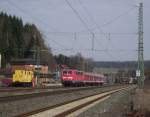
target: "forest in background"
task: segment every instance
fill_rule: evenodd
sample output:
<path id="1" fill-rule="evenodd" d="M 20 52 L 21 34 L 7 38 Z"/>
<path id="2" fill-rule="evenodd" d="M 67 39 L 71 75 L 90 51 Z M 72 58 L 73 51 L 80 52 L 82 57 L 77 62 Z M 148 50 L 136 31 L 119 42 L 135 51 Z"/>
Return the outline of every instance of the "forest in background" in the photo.
<path id="1" fill-rule="evenodd" d="M 37 27 L 33 24 L 28 24 L 30 23 L 23 24 L 23 23 L 22 19 L 15 16 L 12 16 L 2 12 L 0 14 L 0 53 L 2 56 L 2 68 L 5 68 L 10 65 L 12 61 L 24 59 L 23 60 L 27 59 L 34 60 L 36 61 L 33 63 L 36 63 L 37 59 L 41 59 L 38 61 L 40 62 L 39 64 L 43 63 L 42 62 L 47 64 L 49 67 L 49 68 L 55 64 L 64 64 L 68 66 L 69 67 L 75 68 L 80 70 L 91 71 L 93 67 L 91 63 L 92 63 L 92 59 L 86 59 L 79 53 L 75 54 L 77 55 L 70 56 L 66 56 L 62 54 L 58 55 L 53 55 L 52 51 L 51 51 L 50 47 L 47 46 L 41 33 Z"/>
<path id="2" fill-rule="evenodd" d="M 137 69 L 138 63 L 137 61 L 124 61 L 118 62 L 120 61 L 116 62 L 118 61 L 114 62 L 116 61 L 94 61 L 93 64 L 95 67 L 100 68 L 98 67 L 105 68 L 111 68 L 126 69 Z M 144 62 L 145 69 L 150 69 L 150 60 L 149 62 L 148 60 Z"/>
<path id="3" fill-rule="evenodd" d="M 45 44 L 43 37 L 42 39 L 42 35 L 40 32 L 34 24 L 28 24 L 28 23 L 24 25 L 22 19 L 19 18 L 15 16 L 8 15 L 5 13 L 0 13 L 0 52 L 2 56 L 2 67 L 4 67 L 8 65 L 12 60 L 19 59 L 30 58 L 34 58 L 35 56 L 35 52 L 38 46 L 41 49 L 48 50 L 47 60 L 48 59 L 52 59 L 52 56 L 50 48 L 48 48 Z"/>

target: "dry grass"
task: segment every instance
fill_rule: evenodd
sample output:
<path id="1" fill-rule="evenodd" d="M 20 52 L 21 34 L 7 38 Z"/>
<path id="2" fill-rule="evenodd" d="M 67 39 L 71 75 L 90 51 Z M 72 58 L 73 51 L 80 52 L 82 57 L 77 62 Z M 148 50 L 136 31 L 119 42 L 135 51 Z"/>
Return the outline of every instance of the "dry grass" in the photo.
<path id="1" fill-rule="evenodd" d="M 137 113 L 142 113 L 145 115 L 142 117 L 150 117 L 150 79 L 146 79 L 145 81 L 145 85 L 143 89 L 136 89 L 135 94 L 133 97 L 134 109 L 134 111 L 137 111 Z M 134 117 L 133 115 L 132 117 Z M 141 117 L 140 115 L 139 117 Z"/>

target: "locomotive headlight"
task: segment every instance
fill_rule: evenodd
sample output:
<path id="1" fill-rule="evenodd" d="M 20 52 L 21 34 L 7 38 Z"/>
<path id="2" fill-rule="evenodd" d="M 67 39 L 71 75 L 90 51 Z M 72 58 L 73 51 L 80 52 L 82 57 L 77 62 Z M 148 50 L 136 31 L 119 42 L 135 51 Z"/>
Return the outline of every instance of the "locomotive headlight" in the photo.
<path id="1" fill-rule="evenodd" d="M 72 77 L 67 77 L 67 78 L 72 80 Z"/>
<path id="2" fill-rule="evenodd" d="M 74 78 L 72 77 L 63 77 L 64 80 L 72 80 Z"/>

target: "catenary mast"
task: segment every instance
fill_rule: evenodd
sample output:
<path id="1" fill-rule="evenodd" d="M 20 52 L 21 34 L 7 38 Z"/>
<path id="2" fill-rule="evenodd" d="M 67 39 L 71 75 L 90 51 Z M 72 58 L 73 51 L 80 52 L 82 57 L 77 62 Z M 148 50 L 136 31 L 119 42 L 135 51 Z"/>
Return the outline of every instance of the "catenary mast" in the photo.
<path id="1" fill-rule="evenodd" d="M 138 79 L 138 84 L 139 88 L 143 88 L 144 84 L 144 78 L 145 80 L 144 71 L 144 57 L 143 52 L 144 54 L 143 39 L 143 3 L 142 0 L 139 4 L 139 9 L 138 24 L 138 70 L 139 74 Z"/>

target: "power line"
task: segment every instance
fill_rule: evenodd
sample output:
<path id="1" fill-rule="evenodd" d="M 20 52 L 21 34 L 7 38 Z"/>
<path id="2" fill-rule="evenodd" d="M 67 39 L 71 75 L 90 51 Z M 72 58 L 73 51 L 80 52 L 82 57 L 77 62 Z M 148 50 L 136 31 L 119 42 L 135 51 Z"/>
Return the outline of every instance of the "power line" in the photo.
<path id="1" fill-rule="evenodd" d="M 90 19 L 95 25 L 100 32 L 103 33 L 102 29 L 101 28 L 97 23 L 92 16 L 88 11 L 87 8 L 82 4 L 84 3 L 80 1 L 82 0 L 78 0 L 80 5 L 84 10 L 87 14 L 87 15 Z"/>
<path id="2" fill-rule="evenodd" d="M 67 47 L 63 45 L 52 39 L 50 39 L 51 41 L 60 46 L 64 48 L 65 50 L 66 48 Z"/>
<path id="3" fill-rule="evenodd" d="M 110 45 L 107 45 L 106 49 L 101 50 L 95 49 L 94 44 L 95 46 L 94 42 L 95 43 L 93 39 L 95 38 L 95 35 L 93 35 L 92 39 L 92 43 L 91 43 L 92 45 L 91 49 L 79 49 L 82 51 L 92 51 L 90 50 L 97 52 L 106 52 L 108 51 L 117 52 L 132 51 L 136 51 L 134 50 L 125 50 L 121 49 L 117 50 L 111 50 L 107 47 Z M 77 50 L 73 48 L 73 46 L 76 42 L 72 42 L 72 48 L 66 48 L 65 46 L 54 40 L 52 40 L 54 43 L 64 48 L 64 49 L 59 50 L 61 51 L 74 51 L 72 50 L 76 51 L 74 50 L 78 51 Z M 62 33 L 53 33 L 56 34 L 64 34 L 62 35 L 66 34 L 67 36 L 69 33 L 72 37 L 73 35 L 74 41 L 78 40 L 77 39 L 77 34 L 79 33 L 71 33 L 73 32 L 70 33 L 66 32 L 68 33 L 64 33 L 60 32 Z M 112 35 L 119 35 L 123 36 L 128 35 L 136 35 L 136 33 L 112 33 Z M 109 37 L 108 38 L 110 43 L 110 37 L 111 33 L 108 33 Z M 64 39 L 69 39 L 70 41 L 70 38 L 66 38 Z M 54 50 L 58 50 L 59 49 L 52 49 Z M 87 33 L 88 35 L 90 34 L 88 33 Z M 95 34 L 100 34 L 98 33 L 97 33 Z M 81 34 L 80 32 L 79 34 Z M 120 39 L 122 39 L 121 37 Z M 109 53 L 105 53 L 107 54 Z"/>
<path id="4" fill-rule="evenodd" d="M 92 29 L 89 28 L 85 21 L 84 21 L 80 15 L 77 11 L 68 0 L 65 0 L 66 2 L 70 7 L 73 11 L 84 26 L 90 33 L 90 35 L 91 33 L 93 37 L 92 40 L 92 51 L 98 52 L 102 52 L 115 51 L 113 50 L 108 50 L 110 49 L 104 50 L 96 50 L 94 47 L 94 43 L 95 35 L 98 34 L 103 34 L 101 33 L 94 33 L 93 34 Z M 101 25 L 104 26 L 108 25 L 112 23 L 121 17 L 125 15 L 126 14 L 122 15 L 124 14 L 121 15 L 117 17 L 116 17 L 108 22 L 107 22 Z M 7 2 L 15 7 L 21 11 L 25 14 L 27 14 L 27 12 L 20 7 L 17 6 L 17 5 L 10 1 L 7 1 Z M 56 44 L 64 48 L 64 50 L 69 51 L 69 50 L 72 51 L 75 49 L 67 49 L 66 46 L 63 45 L 54 40 L 50 39 L 52 41 Z M 110 33 L 110 35 L 133 35 L 133 33 Z M 30 17 L 41 22 L 45 25 L 47 26 L 48 25 L 44 23 L 43 20 L 37 19 L 37 18 L 32 16 L 28 14 Z M 97 29 L 98 27 L 98 25 L 94 20 L 93 18 L 93 23 L 94 21 Z M 87 7 L 83 7 L 87 13 L 88 14 L 89 14 L 87 9 L 85 8 Z M 119 50 L 116 52 L 122 52 L 125 50 Z M 86 49 L 88 50 L 83 50 L 85 51 L 91 51 L 91 49 Z M 66 34 L 67 34 L 69 33 L 64 32 L 61 33 Z M 92 19 L 91 15 L 89 15 L 91 19 L 92 21 Z M 102 33 L 106 35 L 109 33 Z M 80 2 L 81 4 L 81 1 L 79 0 Z M 69 34 L 71 34 L 72 32 L 70 33 Z M 76 35 L 77 37 L 77 32 Z M 82 52 L 82 49 L 80 49 L 81 50 Z M 61 50 L 63 50 L 62 48 Z"/>
<path id="5" fill-rule="evenodd" d="M 76 35 L 91 35 L 91 33 L 86 32 L 55 32 L 47 31 L 47 33 L 51 34 L 49 33 L 56 35 L 60 34 L 61 35 L 74 35 L 74 33 L 76 33 Z M 122 33 L 124 32 L 116 33 L 111 32 L 109 33 L 105 33 L 91 32 L 94 33 L 96 35 L 110 35 L 108 34 L 113 35 L 138 35 L 138 33 L 132 32 L 133 33 L 128 32 Z"/>
<path id="6" fill-rule="evenodd" d="M 122 17 L 126 15 L 130 12 L 136 8 L 134 7 L 131 8 L 125 12 L 124 12 L 121 14 L 106 22 L 101 25 L 100 26 L 100 27 L 104 27 L 113 23 Z M 93 30 L 97 28 L 98 27 L 95 27 L 90 30 Z M 83 32 L 85 31 L 80 31 Z"/>
<path id="7" fill-rule="evenodd" d="M 121 59 L 120 56 L 116 56 L 117 55 L 114 56 L 111 54 L 112 52 L 117 52 L 117 53 L 120 52 L 120 53 L 123 53 L 123 52 L 128 52 L 128 51 L 134 52 L 135 53 L 135 51 L 138 51 L 133 49 L 133 50 L 125 50 L 125 49 L 113 50 L 113 49 L 106 50 L 106 49 L 101 49 L 101 50 L 100 49 L 98 50 L 98 49 L 91 50 L 91 49 L 73 49 L 71 48 L 71 49 L 68 48 L 68 49 L 61 49 L 61 51 L 67 51 L 67 52 L 76 52 L 77 51 L 83 52 L 84 51 L 84 52 L 96 52 L 97 53 L 98 52 L 98 53 L 104 53 L 107 54 L 110 58 L 113 58 L 114 60 L 121 61 Z M 55 51 L 60 51 L 58 48 L 57 49 L 56 48 L 52 50 L 55 50 Z M 111 52 L 111 53 L 110 53 Z"/>
<path id="8" fill-rule="evenodd" d="M 53 50 L 57 50 L 68 51 L 80 51 L 78 50 L 83 51 L 88 51 L 101 52 L 128 52 L 128 51 L 132 52 L 136 52 L 138 50 L 134 49 L 92 49 L 94 50 L 88 49 L 77 49 L 67 48 L 63 49 L 53 48 Z"/>
<path id="9" fill-rule="evenodd" d="M 27 12 L 23 9 L 15 4 L 11 1 L 7 0 L 7 3 L 11 4 L 13 6 L 18 9 L 23 13 L 27 15 Z M 44 22 L 42 21 L 44 20 L 36 19 L 38 18 L 31 16 L 29 13 L 28 16 L 30 16 L 32 19 L 37 20 L 43 24 L 47 26 L 49 25 L 47 24 Z M 65 46 L 61 44 L 56 41 L 51 39 L 51 41 L 60 46 L 64 48 L 67 48 Z M 55 31 L 57 30 L 51 26 L 51 28 Z"/>
<path id="10" fill-rule="evenodd" d="M 105 51 L 106 54 L 110 57 L 118 61 L 120 61 L 120 59 L 118 59 L 119 57 L 117 59 L 116 55 L 115 58 L 111 53 L 110 55 L 109 51 Z"/>
<path id="11" fill-rule="evenodd" d="M 115 17 L 109 21 L 101 25 L 101 27 L 104 27 L 111 24 L 112 23 L 116 21 L 123 16 L 125 16 L 126 15 L 134 9 L 136 8 L 133 8 L 135 7 L 131 8 L 125 12 L 116 17 Z"/>
<path id="12" fill-rule="evenodd" d="M 12 6 L 13 6 L 26 15 L 35 20 L 45 25 L 46 26 L 52 27 L 51 28 L 51 30 L 56 31 L 57 31 L 54 27 L 50 26 L 48 25 L 50 24 L 48 24 L 44 22 L 42 22 L 44 21 L 37 18 L 32 15 L 30 15 L 28 11 L 28 14 L 27 11 L 26 11 L 14 3 L 10 0 L 6 0 L 6 2 Z"/>
<path id="13" fill-rule="evenodd" d="M 68 5 L 76 15 L 85 28 L 91 33 L 93 33 L 89 28 L 85 22 L 84 21 L 76 10 L 68 0 L 65 0 Z"/>
<path id="14" fill-rule="evenodd" d="M 81 3 L 84 3 L 80 1 L 82 0 L 78 0 L 78 1 L 80 5 L 86 13 L 87 15 L 93 23 L 97 28 L 98 29 L 100 33 L 104 33 L 102 29 L 101 28 L 94 19 L 92 15 L 88 12 L 87 8 Z M 103 43 L 99 42 L 99 40 L 97 39 L 95 39 L 95 34 L 94 33 L 90 34 L 92 35 L 92 51 L 94 49 L 94 45 L 95 45 L 94 39 L 97 40 L 97 42 L 101 45 Z"/>

